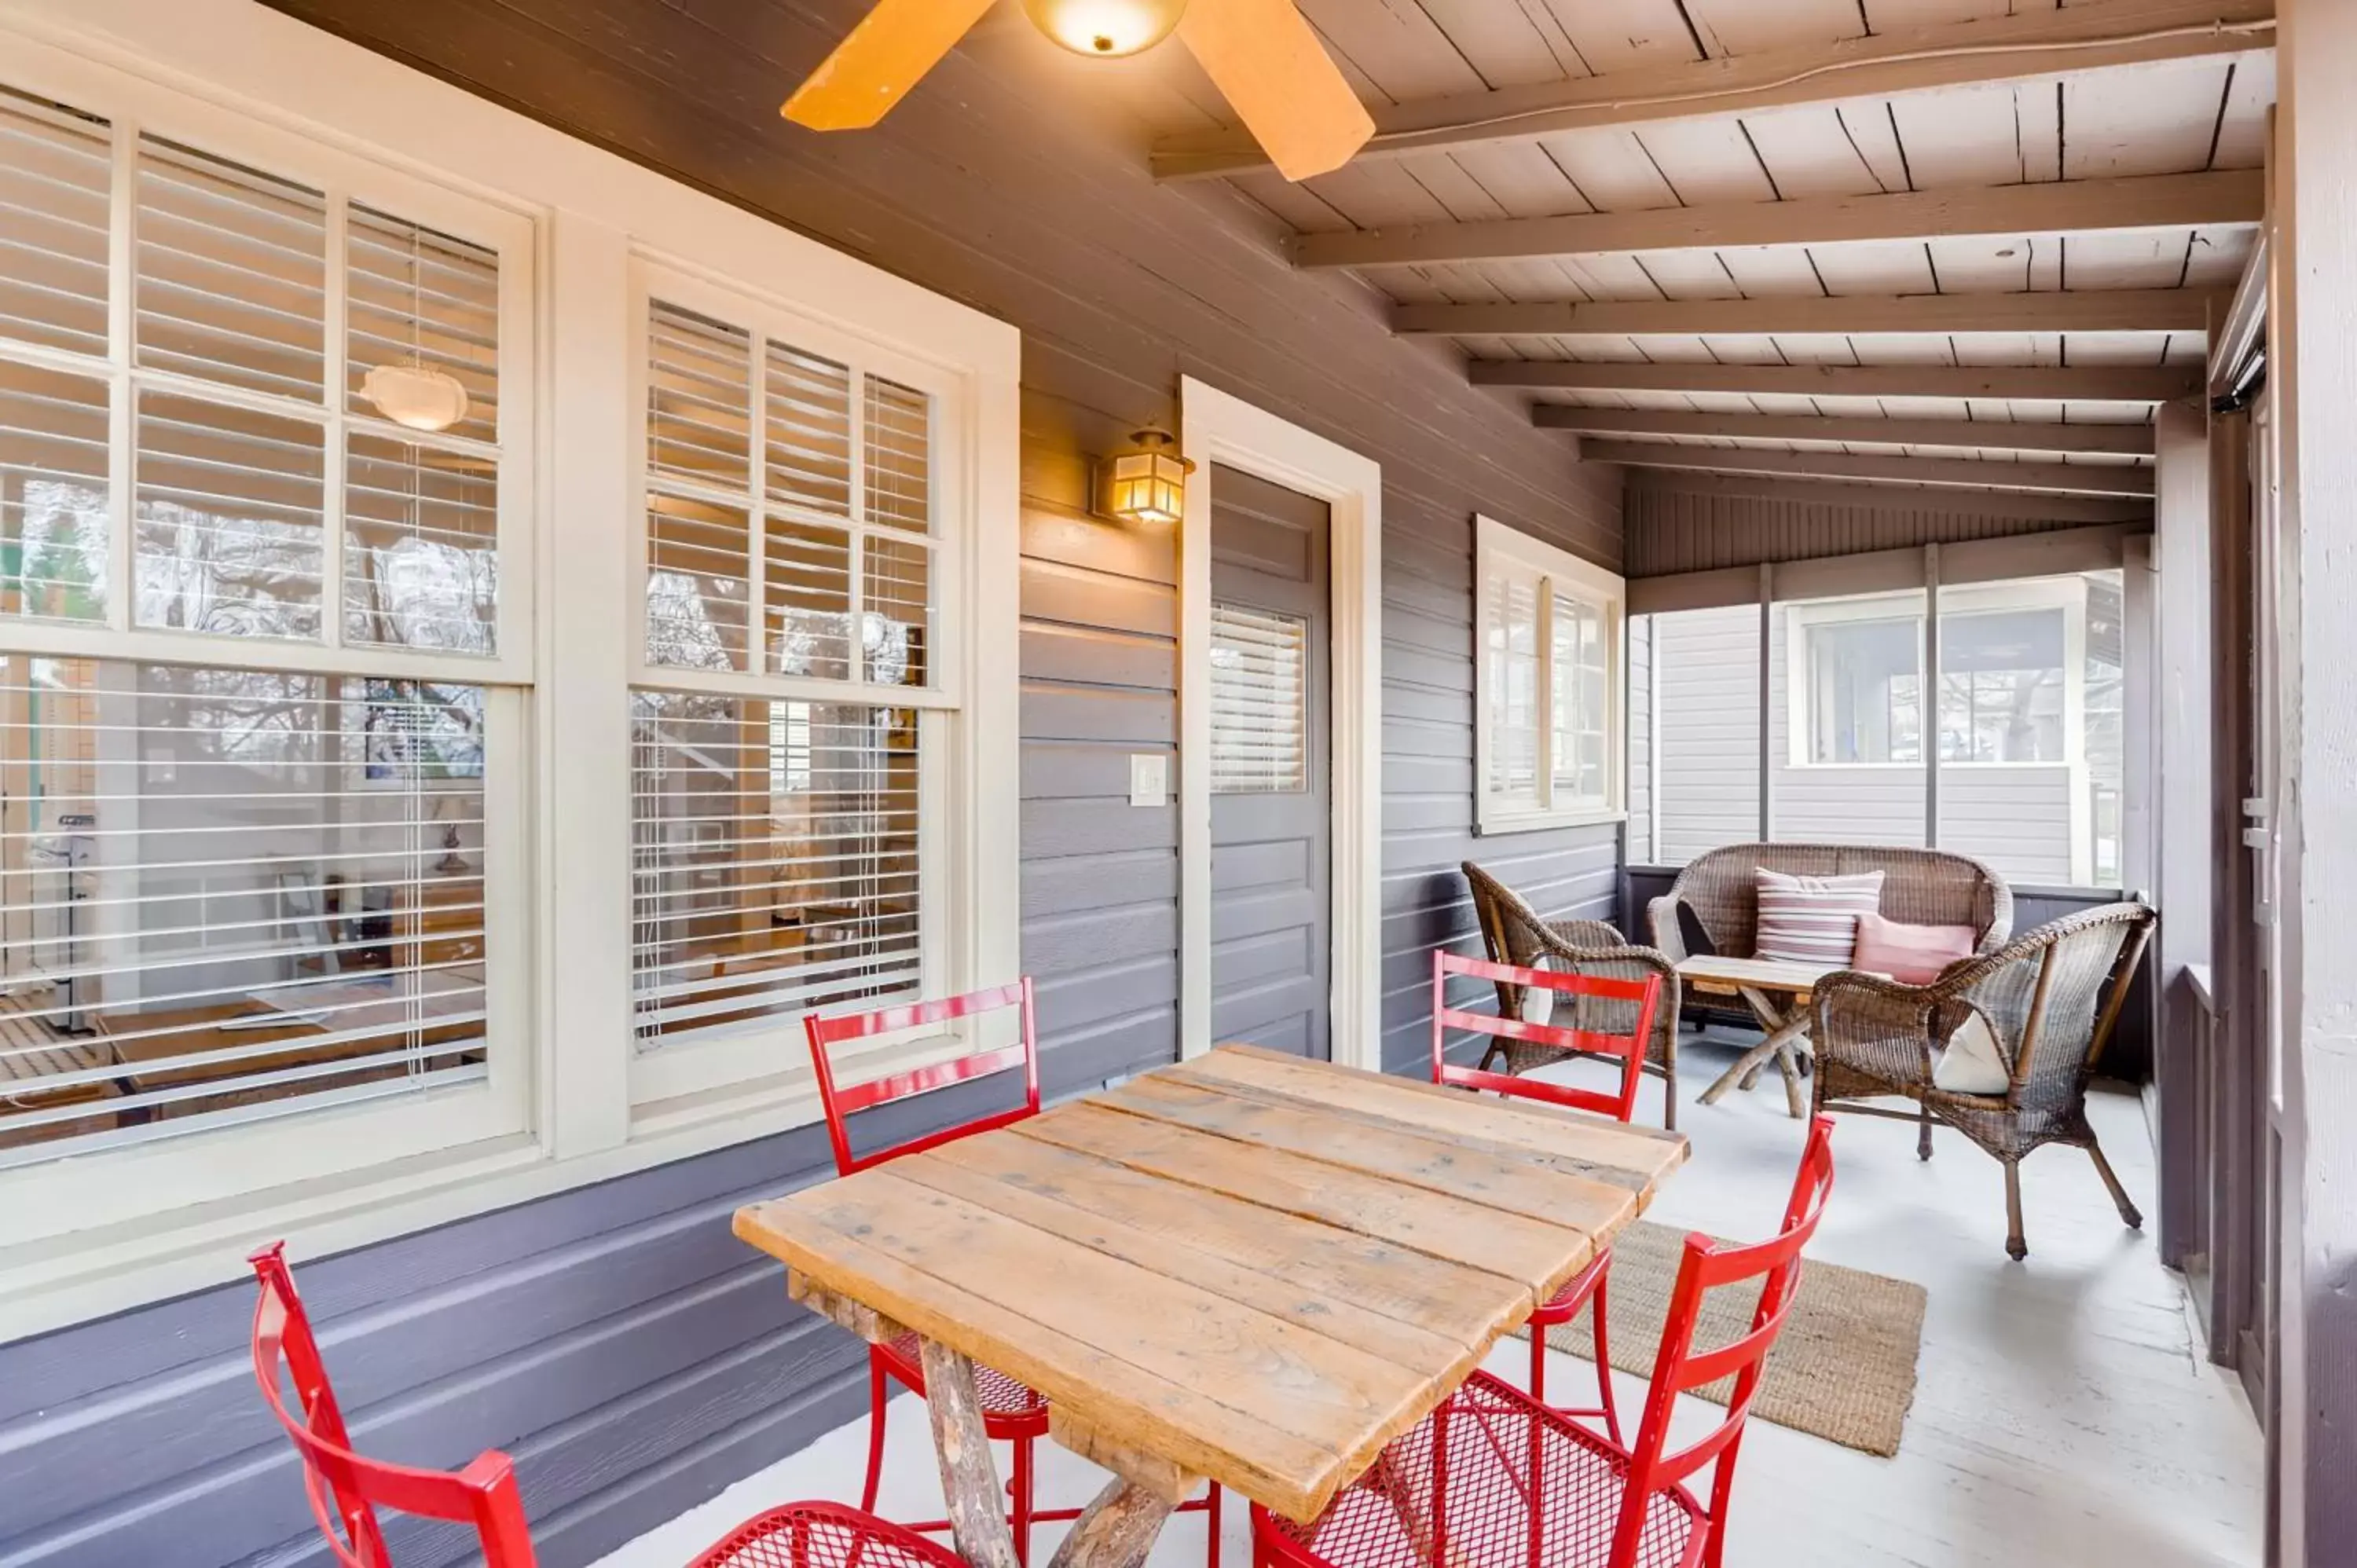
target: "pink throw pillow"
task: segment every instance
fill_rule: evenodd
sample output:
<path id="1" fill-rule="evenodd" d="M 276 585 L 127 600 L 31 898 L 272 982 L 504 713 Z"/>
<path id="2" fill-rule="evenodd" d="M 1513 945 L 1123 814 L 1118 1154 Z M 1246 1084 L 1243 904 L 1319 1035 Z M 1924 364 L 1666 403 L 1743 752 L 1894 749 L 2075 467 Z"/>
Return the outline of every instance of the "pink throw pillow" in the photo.
<path id="1" fill-rule="evenodd" d="M 1860 914 L 1851 967 L 1857 971 L 1889 975 L 1902 983 L 1919 985 L 1933 983 L 1949 963 L 1973 955 L 1978 936 L 1972 926 L 1932 926 L 1894 922 L 1878 914 Z"/>

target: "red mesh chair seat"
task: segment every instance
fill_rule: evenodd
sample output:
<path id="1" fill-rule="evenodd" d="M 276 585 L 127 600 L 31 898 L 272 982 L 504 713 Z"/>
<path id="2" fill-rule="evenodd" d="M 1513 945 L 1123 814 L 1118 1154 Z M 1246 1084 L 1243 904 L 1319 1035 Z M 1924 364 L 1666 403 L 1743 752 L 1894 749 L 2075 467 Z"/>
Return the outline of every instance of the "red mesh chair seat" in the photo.
<path id="1" fill-rule="evenodd" d="M 977 1390 L 987 1426 L 998 1436 L 999 1418 L 1038 1417 L 1040 1431 L 1044 1431 L 1049 1402 L 1028 1385 L 977 1362 L 974 1369 Z M 922 1396 L 925 1389 L 920 1356 L 920 1337 L 913 1332 L 902 1335 L 877 1349 L 896 1378 Z"/>
<path id="2" fill-rule="evenodd" d="M 1588 1568 L 1608 1560 L 1629 1477 L 1630 1457 L 1609 1442 L 1488 1373 L 1477 1373 L 1434 1412 L 1386 1448 L 1372 1468 L 1309 1524 L 1297 1524 L 1255 1508 L 1255 1533 L 1268 1555 L 1297 1568 L 1422 1568 L 1443 1562 L 1454 1568 Z M 1700 1559 L 1702 1509 L 1683 1487 L 1652 1494 L 1635 1568 L 1679 1568 Z M 1530 1482 L 1537 1455 L 1536 1508 Z M 1432 1540 L 1436 1518 L 1443 1528 L 1438 1542 Z"/>
<path id="3" fill-rule="evenodd" d="M 1765 1242 L 1738 1246 L 1689 1234 L 1670 1297 L 1642 1420 L 1631 1445 L 1578 1425 L 1537 1396 L 1479 1371 L 1410 1432 L 1393 1441 L 1317 1520 L 1299 1525 L 1254 1508 L 1255 1568 L 1722 1568 L 1736 1460 L 1764 1361 L 1788 1318 L 1800 1276 L 1801 1253 L 1818 1227 L 1834 1179 L 1829 1118 L 1813 1121 L 1780 1231 Z M 1708 1293 L 1754 1286 L 1749 1330 L 1707 1348 L 1695 1343 Z M 1732 1380 L 1723 1414 L 1674 1451 L 1669 1430 L 1681 1396 Z M 1710 1481 L 1706 1505 L 1687 1482 L 1707 1470 Z"/>
<path id="4" fill-rule="evenodd" d="M 781 1505 L 746 1522 L 695 1560 L 689 1568 L 966 1568 L 961 1557 L 917 1533 L 849 1507 L 821 1500 Z"/>

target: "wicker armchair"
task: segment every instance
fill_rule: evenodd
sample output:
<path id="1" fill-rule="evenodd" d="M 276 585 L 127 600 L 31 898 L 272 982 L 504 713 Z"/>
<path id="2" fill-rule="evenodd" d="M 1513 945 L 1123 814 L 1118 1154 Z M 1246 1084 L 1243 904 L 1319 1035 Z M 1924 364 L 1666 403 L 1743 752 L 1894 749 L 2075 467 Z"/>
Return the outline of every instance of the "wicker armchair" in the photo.
<path id="1" fill-rule="evenodd" d="M 1664 1127 L 1674 1131 L 1676 1113 L 1676 1023 L 1680 983 L 1674 965 L 1656 950 L 1629 944 L 1617 929 L 1603 921 L 1585 919 L 1545 921 L 1518 895 L 1470 861 L 1460 866 L 1471 888 L 1477 915 L 1491 961 L 1529 967 L 1543 957 L 1555 971 L 1638 981 L 1659 975 L 1663 988 L 1644 1069 L 1664 1080 Z M 1626 1032 L 1634 1028 L 1634 1004 L 1595 998 L 1579 998 L 1577 1018 L 1557 1021 L 1597 1032 Z M 1571 1054 L 1559 1048 L 1526 1041 L 1494 1041 L 1490 1057 L 1504 1052 L 1506 1071 L 1518 1074 Z M 1521 1019 L 1525 988 L 1497 983 L 1500 1016 Z"/>
<path id="2" fill-rule="evenodd" d="M 2086 1148 L 2126 1224 L 2140 1228 L 2141 1217 L 2103 1154 L 2083 1108 L 2088 1083 L 2125 1000 L 2157 917 L 2149 907 L 2131 901 L 2086 909 L 2029 931 L 1997 950 L 1953 963 L 1931 985 L 1910 986 L 1852 972 L 1828 978 L 1813 994 L 1814 1108 L 1919 1121 L 1919 1155 L 1930 1158 L 1932 1123 L 1943 1122 L 1988 1152 L 2005 1165 L 2011 1257 L 2026 1257 L 2018 1176 L 2018 1161 L 2049 1142 Z M 1947 1041 L 1974 1012 L 1985 1019 L 2012 1072 L 2003 1095 L 1964 1094 L 1934 1086 L 1932 1045 Z M 1897 1095 L 1917 1102 L 1915 1113 L 1853 1103 L 1858 1098 Z"/>
<path id="3" fill-rule="evenodd" d="M 1677 917 L 1681 905 L 1690 911 L 1718 955 L 1749 958 L 1756 951 L 1758 869 L 1813 877 L 1884 871 L 1879 911 L 1889 919 L 1915 924 L 1971 925 L 1979 933 L 1978 952 L 1988 953 L 2003 944 L 2011 929 L 2012 897 L 2003 879 L 1978 860 L 1943 851 L 1878 846 L 1754 843 L 1715 849 L 1688 862 L 1667 893 L 1648 907 L 1652 944 L 1674 963 L 1689 956 Z"/>

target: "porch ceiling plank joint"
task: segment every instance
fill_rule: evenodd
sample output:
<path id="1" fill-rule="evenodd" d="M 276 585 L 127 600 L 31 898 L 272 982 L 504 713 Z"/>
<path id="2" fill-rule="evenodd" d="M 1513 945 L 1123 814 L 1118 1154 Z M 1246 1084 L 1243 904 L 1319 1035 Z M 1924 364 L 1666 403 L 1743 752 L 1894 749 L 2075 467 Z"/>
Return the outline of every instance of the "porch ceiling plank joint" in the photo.
<path id="1" fill-rule="evenodd" d="M 2103 332 L 2206 332 L 2216 296 L 2207 290 L 2168 288 L 1972 295 L 1895 295 L 1642 301 L 1446 304 L 1411 303 L 1394 306 L 1392 328 L 1399 336 L 1803 335 Z"/>
<path id="2" fill-rule="evenodd" d="M 2151 456 L 2155 435 L 2149 424 L 2077 424 L 1758 414 L 1595 408 L 1542 403 L 1532 412 L 1534 425 L 1592 436 L 1662 435 L 1973 448 L 2054 453 L 2094 453 Z"/>
<path id="3" fill-rule="evenodd" d="M 1385 229 L 1295 234 L 1286 243 L 1294 265 L 1304 270 L 1480 262 L 1632 252 L 2161 229 L 2195 229 L 2255 225 L 2264 216 L 2264 175 L 2257 169 L 2077 180 L 1458 222 L 1436 222 Z"/>
<path id="4" fill-rule="evenodd" d="M 1960 487 L 2062 494 L 2147 498 L 2153 496 L 2153 469 L 2141 466 L 2010 462 L 1978 459 L 1780 452 L 1732 447 L 1700 447 L 1652 443 L 1583 440 L 1582 460 L 1620 465 Z"/>
<path id="5" fill-rule="evenodd" d="M 1472 360 L 1466 367 L 1474 385 L 1546 390 L 1873 398 L 1918 397 L 2158 403 L 2196 394 L 2202 380 L 2200 365 L 2050 367 L 1917 365 L 1761 365 L 1695 362 Z"/>
<path id="6" fill-rule="evenodd" d="M 1895 30 L 1871 36 L 1371 107 L 1377 133 L 1357 156 L 1360 160 L 1536 138 L 1566 132 L 1746 113 L 2191 59 L 2231 56 L 2273 47 L 2274 0 L 2095 0 L 2065 7 Z M 1157 140 L 1151 156 L 1154 175 L 1165 180 L 1209 177 L 1274 166 L 1247 133 L 1223 130 L 1185 133 Z"/>

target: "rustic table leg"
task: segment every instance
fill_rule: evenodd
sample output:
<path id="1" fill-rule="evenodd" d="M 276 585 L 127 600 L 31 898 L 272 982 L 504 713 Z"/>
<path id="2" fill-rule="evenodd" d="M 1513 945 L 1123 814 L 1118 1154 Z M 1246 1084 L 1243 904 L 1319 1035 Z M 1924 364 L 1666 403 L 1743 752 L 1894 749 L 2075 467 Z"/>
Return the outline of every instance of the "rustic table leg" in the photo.
<path id="1" fill-rule="evenodd" d="M 1804 1035 L 1808 1021 L 1806 1013 L 1796 1009 L 1790 1016 L 1779 1013 L 1756 991 L 1747 986 L 1741 993 L 1765 1030 L 1765 1037 L 1719 1077 L 1701 1097 L 1702 1104 L 1714 1104 L 1739 1079 L 1748 1090 L 1770 1058 L 1776 1059 L 1787 1083 L 1788 1103 L 1796 1108 L 1801 1104 L 1796 1069 L 1789 1058 L 1796 1037 Z"/>
<path id="2" fill-rule="evenodd" d="M 1006 1516 L 1006 1498 L 985 1434 L 973 1364 L 968 1358 L 927 1337 L 921 1341 L 920 1356 L 926 1382 L 925 1395 L 950 1520 L 956 1546 L 971 1568 L 1019 1568 Z"/>
<path id="3" fill-rule="evenodd" d="M 1116 1476 L 1099 1492 L 1073 1525 L 1050 1561 L 1049 1568 L 1139 1568 L 1173 1509 L 1173 1504 L 1153 1491 Z"/>

